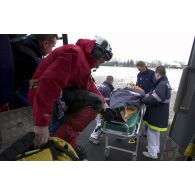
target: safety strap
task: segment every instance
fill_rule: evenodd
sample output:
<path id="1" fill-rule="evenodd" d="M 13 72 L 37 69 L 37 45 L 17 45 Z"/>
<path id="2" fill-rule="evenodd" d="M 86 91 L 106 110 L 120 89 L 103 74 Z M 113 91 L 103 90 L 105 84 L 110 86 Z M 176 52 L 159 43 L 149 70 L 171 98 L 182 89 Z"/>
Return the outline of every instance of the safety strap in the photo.
<path id="1" fill-rule="evenodd" d="M 66 148 L 65 148 L 66 146 L 63 147 L 58 145 L 54 142 L 50 140 L 49 142 L 48 140 L 48 143 L 39 149 L 34 150 L 30 151 L 27 152 L 23 154 L 18 156 L 17 159 L 19 159 L 30 156 L 33 154 L 35 154 L 39 153 L 44 150 L 47 149 L 49 149 L 52 155 L 52 160 L 57 161 L 58 159 L 58 155 L 61 155 L 59 154 L 64 153 L 74 161 L 78 161 L 79 159 Z"/>
<path id="2" fill-rule="evenodd" d="M 68 150 L 68 145 L 66 145 L 63 147 L 58 145 L 54 142 L 52 141 L 48 141 L 48 143 L 39 149 L 37 149 L 33 150 L 33 145 L 35 137 L 35 133 L 33 132 L 29 132 L 24 136 L 16 141 L 6 149 L 0 154 L 0 161 L 14 161 L 23 157 L 26 157 L 40 152 L 46 149 L 50 149 L 52 155 L 52 159 L 54 160 L 58 160 L 58 155 L 60 155 L 60 153 L 64 153 L 68 156 L 74 161 L 78 161 L 79 159 L 72 153 Z"/>
<path id="3" fill-rule="evenodd" d="M 56 149 L 55 145 L 52 143 L 47 143 L 47 144 L 43 146 L 39 149 L 35 149 L 30 151 L 26 151 L 26 152 L 17 156 L 16 160 L 31 156 L 32 155 L 34 155 L 41 152 L 46 149 L 49 149 L 51 152 L 52 156 L 52 160 L 58 160 L 58 159 L 57 157 L 59 153 Z"/>
<path id="4" fill-rule="evenodd" d="M 68 146 L 66 144 L 64 147 L 57 145 L 55 144 L 57 143 L 53 143 L 54 147 L 55 145 L 56 150 L 54 151 L 58 151 L 60 154 L 61 152 L 66 154 L 68 156 L 74 161 L 78 161 L 79 159 L 72 153 L 68 150 Z M 57 154 L 54 154 L 54 158 L 55 156 Z"/>
<path id="5" fill-rule="evenodd" d="M 16 141 L 6 149 L 0 154 L 0 161 L 14 161 L 16 160 L 18 155 L 22 154 L 27 151 L 31 149 L 33 146 L 33 142 L 35 138 L 35 134 L 34 132 L 30 132 L 28 133 L 24 136 Z"/>
<path id="6" fill-rule="evenodd" d="M 29 82 L 29 89 L 33 89 L 38 87 L 38 79 L 31 79 Z"/>

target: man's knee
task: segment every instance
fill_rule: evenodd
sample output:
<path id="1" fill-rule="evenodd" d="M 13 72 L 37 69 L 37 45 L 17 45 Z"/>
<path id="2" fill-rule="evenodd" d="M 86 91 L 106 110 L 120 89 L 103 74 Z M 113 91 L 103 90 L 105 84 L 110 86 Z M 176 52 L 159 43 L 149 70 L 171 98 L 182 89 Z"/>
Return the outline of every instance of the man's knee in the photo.
<path id="1" fill-rule="evenodd" d="M 91 104 L 89 104 L 96 113 L 99 113 L 102 109 L 104 105 L 104 101 L 103 100 L 99 95 L 89 92 L 88 93 L 87 101 Z"/>
<path id="2" fill-rule="evenodd" d="M 69 116 L 66 124 L 71 126 L 75 131 L 81 132 L 86 128 L 89 123 L 95 119 L 97 114 L 94 111 L 91 107 L 86 107 L 77 112 L 70 115 Z"/>

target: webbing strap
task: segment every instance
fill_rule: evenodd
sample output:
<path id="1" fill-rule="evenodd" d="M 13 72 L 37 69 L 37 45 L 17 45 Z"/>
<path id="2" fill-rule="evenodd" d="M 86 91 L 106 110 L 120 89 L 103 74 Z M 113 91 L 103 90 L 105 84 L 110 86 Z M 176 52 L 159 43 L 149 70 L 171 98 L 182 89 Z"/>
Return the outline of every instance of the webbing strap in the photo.
<path id="1" fill-rule="evenodd" d="M 0 154 L 0 161 L 14 161 L 23 157 L 26 157 L 40 152 L 48 148 L 51 152 L 53 161 L 54 160 L 58 160 L 58 155 L 60 155 L 60 153 L 64 153 L 74 161 L 78 161 L 79 160 L 73 153 L 68 150 L 68 146 L 66 149 L 66 145 L 63 147 L 56 144 L 55 142 L 51 141 L 50 141 L 45 145 L 39 149 L 29 151 L 33 146 L 33 142 L 35 137 L 35 133 L 34 132 L 30 132 L 26 134 L 26 135 L 19 139 L 11 145 Z M 25 153 L 26 151 L 26 155 Z"/>
<path id="2" fill-rule="evenodd" d="M 29 82 L 29 88 L 31 89 L 39 87 L 38 86 L 38 79 L 31 79 Z"/>
<path id="3" fill-rule="evenodd" d="M 62 147 L 60 146 L 55 144 L 56 143 L 52 143 L 56 146 L 55 147 L 59 152 L 63 152 L 64 153 L 68 156 L 74 161 L 78 161 L 79 159 L 72 153 L 66 148 L 64 147 L 66 146 Z"/>
<path id="4" fill-rule="evenodd" d="M 56 147 L 55 144 L 51 143 L 47 143 L 49 144 L 49 148 L 51 152 L 52 156 L 52 158 L 55 162 L 55 159 L 57 161 L 58 160 L 58 156 L 60 153 L 57 149 L 56 151 Z"/>
<path id="5" fill-rule="evenodd" d="M 27 151 L 33 146 L 33 142 L 35 137 L 35 133 L 34 132 L 30 132 L 28 133 L 24 136 L 21 138 L 17 140 L 7 148 L 0 154 L 0 160 L 3 161 L 15 161 L 17 158 L 17 156 Z"/>
<path id="6" fill-rule="evenodd" d="M 73 154 L 64 147 L 58 145 L 52 141 L 48 141 L 48 143 L 40 148 L 41 149 L 38 149 L 31 151 L 28 152 L 17 157 L 19 158 L 16 159 L 19 159 L 30 156 L 33 154 L 35 154 L 39 153 L 44 150 L 47 149 L 49 149 L 51 153 L 52 157 L 52 160 L 56 161 L 59 160 L 58 157 L 61 153 L 64 153 L 74 161 L 78 161 L 79 159 Z"/>

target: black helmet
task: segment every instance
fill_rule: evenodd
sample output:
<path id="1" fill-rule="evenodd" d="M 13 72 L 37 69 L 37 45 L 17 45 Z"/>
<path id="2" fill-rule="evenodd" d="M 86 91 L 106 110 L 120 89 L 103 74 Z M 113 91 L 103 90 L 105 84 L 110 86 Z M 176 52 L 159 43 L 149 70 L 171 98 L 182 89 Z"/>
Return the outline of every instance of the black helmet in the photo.
<path id="1" fill-rule="evenodd" d="M 98 61 L 101 58 L 105 58 L 106 62 L 107 61 L 111 60 L 112 56 L 113 56 L 112 49 L 110 46 L 110 45 L 107 40 L 101 37 L 97 36 L 93 39 L 95 40 L 95 44 L 92 52 L 92 54 Z"/>

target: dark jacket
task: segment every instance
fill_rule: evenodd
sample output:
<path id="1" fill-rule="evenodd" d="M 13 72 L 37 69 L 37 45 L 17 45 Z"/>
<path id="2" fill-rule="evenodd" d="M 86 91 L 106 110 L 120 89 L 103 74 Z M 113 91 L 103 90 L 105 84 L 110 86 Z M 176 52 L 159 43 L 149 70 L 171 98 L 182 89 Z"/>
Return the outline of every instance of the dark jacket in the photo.
<path id="1" fill-rule="evenodd" d="M 166 76 L 162 77 L 156 82 L 154 90 L 152 91 L 148 97 L 144 97 L 141 101 L 147 105 L 148 105 L 146 113 L 144 117 L 144 120 L 148 127 L 154 130 L 162 131 L 166 131 L 167 130 L 169 114 L 169 104 L 171 96 L 171 88 L 168 80 Z"/>
<path id="2" fill-rule="evenodd" d="M 104 97 L 107 103 L 108 105 L 110 101 L 110 95 L 111 93 L 114 89 L 113 85 L 109 83 L 106 81 L 104 81 L 99 87 L 98 85 L 98 89 L 100 92 Z"/>
<path id="3" fill-rule="evenodd" d="M 21 86 L 23 81 L 26 80 L 30 80 L 32 77 L 37 67 L 41 61 L 43 56 L 42 55 L 41 49 L 38 41 L 37 38 L 32 35 L 30 35 L 25 38 L 20 40 L 20 41 L 15 42 L 11 42 L 13 57 L 14 61 L 14 65 L 15 85 L 15 89 L 17 89 Z"/>
<path id="4" fill-rule="evenodd" d="M 137 78 L 137 80 L 136 85 L 137 85 L 142 88 L 145 92 L 146 94 L 152 90 L 154 86 L 155 82 L 155 76 L 154 71 L 147 68 L 144 72 L 142 72 L 138 73 Z"/>

